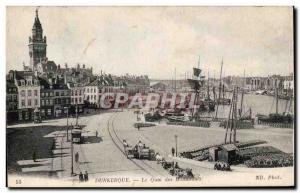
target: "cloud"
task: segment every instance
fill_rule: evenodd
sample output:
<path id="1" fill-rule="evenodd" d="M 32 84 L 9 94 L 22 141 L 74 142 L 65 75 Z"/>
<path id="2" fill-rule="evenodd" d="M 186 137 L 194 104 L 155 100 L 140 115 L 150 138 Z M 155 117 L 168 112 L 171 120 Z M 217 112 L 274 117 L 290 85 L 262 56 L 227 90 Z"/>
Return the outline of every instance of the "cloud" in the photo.
<path id="1" fill-rule="evenodd" d="M 179 73 L 183 74 L 187 72 L 191 73 L 192 67 L 197 65 L 199 55 L 201 55 L 201 66 L 207 73 L 207 69 L 219 73 L 221 60 L 223 57 L 226 75 L 242 75 L 245 67 L 248 74 L 266 75 L 276 73 L 288 74 L 293 71 L 293 12 L 292 7 L 39 7 L 39 16 L 48 42 L 47 51 L 47 57 L 59 64 L 68 63 L 75 66 L 78 62 L 83 63 L 87 66 L 93 66 L 94 72 L 98 73 L 102 70 L 115 74 L 131 73 L 136 74 L 147 74 L 153 78 L 171 78 L 174 74 L 174 68 Z M 29 60 L 28 47 L 28 36 L 30 36 L 35 14 L 35 7 L 7 7 L 7 69 L 21 69 L 23 60 L 28 64 Z"/>

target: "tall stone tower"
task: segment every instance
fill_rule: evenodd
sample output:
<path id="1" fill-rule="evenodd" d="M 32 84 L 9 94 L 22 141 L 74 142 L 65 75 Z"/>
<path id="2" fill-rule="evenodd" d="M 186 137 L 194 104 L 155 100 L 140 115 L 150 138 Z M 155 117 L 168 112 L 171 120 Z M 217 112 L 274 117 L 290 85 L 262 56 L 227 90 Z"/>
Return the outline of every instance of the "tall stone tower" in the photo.
<path id="1" fill-rule="evenodd" d="M 29 42 L 28 47 L 29 45 L 30 66 L 31 70 L 34 71 L 36 70 L 36 67 L 38 63 L 43 61 L 46 60 L 46 46 L 47 48 L 46 40 L 46 36 L 43 37 L 43 31 L 42 26 L 39 19 L 38 14 L 38 10 L 36 10 L 36 15 L 34 23 L 32 30 L 32 36 L 29 37 Z"/>

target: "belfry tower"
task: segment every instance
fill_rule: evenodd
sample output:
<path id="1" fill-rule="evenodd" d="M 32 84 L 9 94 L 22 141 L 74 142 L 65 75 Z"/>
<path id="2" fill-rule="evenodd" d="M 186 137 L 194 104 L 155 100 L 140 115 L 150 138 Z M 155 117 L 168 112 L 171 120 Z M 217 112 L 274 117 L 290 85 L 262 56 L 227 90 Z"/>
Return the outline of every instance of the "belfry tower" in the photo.
<path id="1" fill-rule="evenodd" d="M 39 19 L 38 14 L 38 10 L 36 10 L 36 15 L 34 23 L 32 30 L 32 36 L 29 37 L 29 42 L 28 47 L 29 45 L 30 66 L 30 69 L 33 71 L 37 70 L 36 69 L 37 64 L 41 62 L 46 60 L 46 46 L 47 48 L 46 40 L 46 36 L 43 37 L 43 31 L 42 26 Z"/>

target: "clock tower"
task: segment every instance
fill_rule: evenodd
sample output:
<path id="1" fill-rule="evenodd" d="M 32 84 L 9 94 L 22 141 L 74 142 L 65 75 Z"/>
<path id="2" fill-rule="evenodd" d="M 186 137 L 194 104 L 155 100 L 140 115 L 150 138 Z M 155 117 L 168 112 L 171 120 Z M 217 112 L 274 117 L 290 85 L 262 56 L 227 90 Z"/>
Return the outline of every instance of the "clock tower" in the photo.
<path id="1" fill-rule="evenodd" d="M 43 37 L 43 31 L 42 26 L 39 19 L 38 14 L 38 10 L 36 10 L 36 15 L 34 23 L 32 30 L 32 36 L 29 37 L 29 42 L 28 46 L 29 46 L 30 65 L 30 69 L 33 71 L 37 70 L 36 69 L 37 64 L 41 62 L 46 60 L 46 46 L 47 48 L 46 40 L 46 36 Z"/>

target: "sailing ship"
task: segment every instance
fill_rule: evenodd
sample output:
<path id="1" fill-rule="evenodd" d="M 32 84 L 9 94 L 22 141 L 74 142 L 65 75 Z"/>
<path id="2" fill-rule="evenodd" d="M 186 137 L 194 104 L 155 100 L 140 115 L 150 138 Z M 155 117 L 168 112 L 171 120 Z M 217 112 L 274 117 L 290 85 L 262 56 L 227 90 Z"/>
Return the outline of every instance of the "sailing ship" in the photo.
<path id="1" fill-rule="evenodd" d="M 199 105 L 199 112 L 208 111 L 210 112 L 215 110 L 215 101 L 210 98 L 209 87 L 209 80 L 208 78 L 207 85 L 207 96 L 202 98 L 201 99 L 200 95 L 204 86 L 204 82 L 205 76 L 201 75 L 202 71 L 200 68 L 200 58 L 199 56 L 198 68 L 194 67 L 193 70 L 193 72 L 194 78 L 190 79 L 187 79 L 189 84 L 191 87 L 191 88 L 195 93 L 194 105 Z M 192 114 L 193 115 L 196 113 L 195 110 L 194 111 Z"/>
<path id="2" fill-rule="evenodd" d="M 282 114 L 278 113 L 278 98 L 279 100 L 278 93 L 278 88 L 276 88 L 275 92 L 275 96 L 276 104 L 275 113 L 270 113 L 269 115 L 265 115 L 259 114 L 256 115 L 258 119 L 258 124 L 263 123 L 271 124 L 276 123 L 286 123 L 290 124 L 293 123 L 293 114 L 288 111 L 283 112 Z M 290 105 L 289 109 L 291 108 L 292 104 L 291 98 L 290 100 Z"/>

